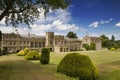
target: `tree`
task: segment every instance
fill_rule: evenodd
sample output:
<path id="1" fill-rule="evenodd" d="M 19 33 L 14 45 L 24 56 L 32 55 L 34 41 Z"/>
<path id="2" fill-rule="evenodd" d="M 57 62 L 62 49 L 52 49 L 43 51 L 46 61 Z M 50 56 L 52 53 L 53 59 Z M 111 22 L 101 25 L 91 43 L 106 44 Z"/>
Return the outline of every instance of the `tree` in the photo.
<path id="1" fill-rule="evenodd" d="M 69 32 L 68 32 L 66 37 L 71 38 L 78 38 L 76 34 L 77 33 L 75 33 L 71 31 Z"/>
<path id="2" fill-rule="evenodd" d="M 45 17 L 47 12 L 48 13 L 50 9 L 55 10 L 55 9 L 59 9 L 59 8 L 63 9 L 67 8 L 68 5 L 70 1 L 68 0 L 0 0 L 0 22 L 4 17 L 5 19 L 5 21 L 7 25 L 10 24 L 12 24 L 12 26 L 17 27 L 18 27 L 17 25 L 21 23 L 24 23 L 28 25 L 28 27 L 30 27 L 29 25 L 34 22 L 34 21 L 40 17 L 40 13 L 43 12 L 44 9 L 44 13 Z"/>
<path id="3" fill-rule="evenodd" d="M 112 35 L 111 40 L 111 41 L 115 41 L 115 39 L 114 35 Z"/>
<path id="4" fill-rule="evenodd" d="M 85 44 L 83 44 L 83 47 L 87 50 L 95 50 L 96 48 L 96 44 L 94 43 L 89 44 L 91 45 Z"/>
<path id="5" fill-rule="evenodd" d="M 41 52 L 40 62 L 43 64 L 48 64 L 50 60 L 50 49 L 48 48 L 43 48 Z"/>
<path id="6" fill-rule="evenodd" d="M 110 45 L 110 41 L 108 37 L 107 38 L 104 34 L 99 37 L 101 37 L 102 47 L 109 47 Z"/>

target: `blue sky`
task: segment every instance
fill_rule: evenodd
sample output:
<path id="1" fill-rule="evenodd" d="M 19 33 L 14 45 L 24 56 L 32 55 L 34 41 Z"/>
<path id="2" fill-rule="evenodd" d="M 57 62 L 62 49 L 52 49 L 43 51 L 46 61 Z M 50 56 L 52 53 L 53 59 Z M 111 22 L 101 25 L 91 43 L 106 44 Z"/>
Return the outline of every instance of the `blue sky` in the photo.
<path id="1" fill-rule="evenodd" d="M 33 28 L 29 29 L 28 28 L 24 26 L 26 25 L 21 24 L 18 29 L 19 33 L 23 34 L 32 33 L 38 35 L 45 35 L 45 32 L 49 31 L 53 31 L 56 33 L 54 34 L 65 35 L 68 33 L 66 32 L 72 31 L 76 33 L 79 38 L 81 38 L 87 34 L 87 33 L 91 36 L 99 36 L 103 34 L 107 35 L 110 39 L 111 35 L 114 35 L 117 40 L 119 39 L 120 41 L 120 0 L 72 0 L 70 6 L 65 10 L 61 10 L 61 9 L 53 11 L 50 10 L 50 14 L 49 12 L 47 15 L 46 21 L 44 18 L 43 13 L 41 13 L 41 17 L 36 21 L 34 25 L 31 25 L 31 27 Z M 11 32 L 15 32 L 15 29 L 10 26 L 6 27 L 4 23 L 4 18 L 0 23 L 0 30 L 5 33 Z"/>

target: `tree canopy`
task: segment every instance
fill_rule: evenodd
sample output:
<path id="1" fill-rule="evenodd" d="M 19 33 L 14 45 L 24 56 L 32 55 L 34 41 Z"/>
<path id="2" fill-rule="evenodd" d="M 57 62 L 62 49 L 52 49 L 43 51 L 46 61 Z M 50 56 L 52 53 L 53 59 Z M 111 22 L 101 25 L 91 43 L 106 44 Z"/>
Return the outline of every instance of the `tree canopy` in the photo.
<path id="1" fill-rule="evenodd" d="M 75 33 L 71 31 L 67 33 L 66 37 L 71 38 L 78 38 L 76 34 L 77 33 Z"/>
<path id="2" fill-rule="evenodd" d="M 111 40 L 111 41 L 115 41 L 115 39 L 114 35 L 112 35 Z"/>
<path id="3" fill-rule="evenodd" d="M 108 37 L 103 34 L 104 35 L 99 36 L 101 37 L 102 45 L 102 47 L 109 47 L 110 46 L 110 42 Z"/>
<path id="4" fill-rule="evenodd" d="M 111 39 L 110 39 L 106 36 L 103 34 L 102 36 L 101 34 L 102 47 L 105 47 L 109 49 L 113 48 L 117 48 L 116 49 L 120 47 L 120 40 L 115 40 L 115 38 L 113 34 L 111 37 Z"/>
<path id="5" fill-rule="evenodd" d="M 35 21 L 36 18 L 37 20 L 40 16 L 40 13 L 44 11 L 44 13 L 45 17 L 47 12 L 48 13 L 50 9 L 52 10 L 59 9 L 59 8 L 63 9 L 67 8 L 68 5 L 70 1 L 68 0 L 0 0 L 0 21 L 4 18 L 5 18 L 5 22 L 8 26 L 8 24 L 12 24 L 12 26 L 17 27 L 18 27 L 17 25 L 21 23 L 25 23 L 26 24 L 30 27 L 29 25 Z"/>

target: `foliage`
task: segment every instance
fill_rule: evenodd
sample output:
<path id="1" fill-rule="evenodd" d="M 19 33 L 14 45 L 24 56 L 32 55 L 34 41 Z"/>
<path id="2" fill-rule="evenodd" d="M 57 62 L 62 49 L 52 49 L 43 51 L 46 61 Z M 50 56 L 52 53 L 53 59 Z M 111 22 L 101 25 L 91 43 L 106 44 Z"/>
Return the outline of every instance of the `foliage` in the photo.
<path id="1" fill-rule="evenodd" d="M 4 55 L 8 54 L 7 47 L 3 47 L 2 55 L 3 54 Z"/>
<path id="2" fill-rule="evenodd" d="M 29 48 L 25 48 L 25 49 L 18 52 L 17 55 L 20 56 L 24 56 L 30 51 Z"/>
<path id="3" fill-rule="evenodd" d="M 83 47 L 87 50 L 95 50 L 96 48 L 96 47 L 95 43 L 91 43 L 90 45 L 86 44 L 83 44 Z"/>
<path id="4" fill-rule="evenodd" d="M 117 50 L 113 47 L 109 50 L 113 51 Z"/>
<path id="5" fill-rule="evenodd" d="M 30 51 L 29 48 L 25 48 L 24 51 L 24 55 L 28 55 L 26 54 Z"/>
<path id="6" fill-rule="evenodd" d="M 102 47 L 107 47 L 105 48 L 111 49 L 112 47 L 116 48 L 116 49 L 120 47 L 120 40 L 115 40 L 115 38 L 113 34 L 111 37 L 111 39 L 110 39 L 103 34 L 102 36 L 101 34 Z"/>
<path id="7" fill-rule="evenodd" d="M 49 48 L 43 48 L 41 52 L 40 62 L 43 64 L 48 64 L 50 60 L 50 52 Z"/>
<path id="8" fill-rule="evenodd" d="M 89 45 L 87 44 L 83 44 L 83 47 L 87 50 L 89 50 Z"/>
<path id="9" fill-rule="evenodd" d="M 104 34 L 99 37 L 101 37 L 102 47 L 109 47 L 110 46 L 110 42 L 108 36 L 107 38 Z"/>
<path id="10" fill-rule="evenodd" d="M 68 0 L 0 0 L 0 13 L 1 11 L 0 18 L 0 22 L 4 17 L 5 19 L 6 24 L 12 24 L 12 26 L 14 26 L 16 28 L 18 24 L 23 23 L 27 24 L 29 27 L 30 23 L 32 23 L 37 19 L 40 17 L 40 13 L 43 12 L 44 12 L 45 17 L 47 12 L 48 13 L 50 9 L 52 10 L 59 9 L 59 8 L 63 9 L 67 8 L 68 5 L 70 1 Z"/>
<path id="11" fill-rule="evenodd" d="M 71 31 L 67 33 L 66 37 L 71 38 L 78 38 L 76 34 L 77 33 L 75 33 Z"/>
<path id="12" fill-rule="evenodd" d="M 97 76 L 97 71 L 95 67 L 92 63 L 89 57 L 88 56 L 77 53 L 70 53 L 68 54 L 62 59 L 58 65 L 57 70 L 57 72 L 60 72 L 72 77 L 79 77 L 79 80 L 95 80 Z"/>
<path id="13" fill-rule="evenodd" d="M 115 41 L 115 39 L 114 35 L 112 35 L 111 40 L 111 41 Z"/>
<path id="14" fill-rule="evenodd" d="M 17 55 L 18 56 L 25 56 L 24 51 L 25 50 L 22 50 L 18 52 Z"/>
<path id="15" fill-rule="evenodd" d="M 39 52 L 35 50 L 30 50 L 32 51 L 29 51 L 25 57 L 25 59 L 30 60 L 39 60 L 40 54 L 39 56 Z"/>

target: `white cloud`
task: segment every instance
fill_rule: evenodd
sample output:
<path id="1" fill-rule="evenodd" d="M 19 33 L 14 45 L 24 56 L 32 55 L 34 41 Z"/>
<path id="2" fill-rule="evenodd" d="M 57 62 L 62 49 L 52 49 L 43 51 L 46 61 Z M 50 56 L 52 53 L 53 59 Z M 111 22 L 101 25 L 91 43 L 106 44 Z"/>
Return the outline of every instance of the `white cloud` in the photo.
<path id="1" fill-rule="evenodd" d="M 88 26 L 91 27 L 95 27 L 93 28 L 98 27 L 99 23 L 100 22 L 96 21 L 92 23 Z"/>
<path id="2" fill-rule="evenodd" d="M 113 19 L 114 18 L 110 18 L 110 19 L 105 21 L 103 20 L 99 23 L 103 24 L 110 23 Z"/>
<path id="3" fill-rule="evenodd" d="M 68 10 L 64 10 L 58 9 L 60 10 L 56 10 L 54 11 L 50 10 L 50 12 L 51 13 L 47 14 L 46 20 L 43 13 L 40 14 L 40 18 L 33 24 L 35 25 L 30 25 L 31 27 L 31 29 L 30 29 L 26 27 L 22 27 L 26 25 L 19 25 L 18 30 L 20 34 L 35 33 L 33 34 L 42 35 L 46 33 L 44 32 L 51 31 L 52 31 L 58 34 L 65 34 L 69 31 L 73 31 L 78 32 L 76 31 L 83 32 L 87 30 L 82 27 L 80 27 L 73 23 L 70 23 L 70 22 L 72 19 L 70 12 Z M 16 32 L 14 31 L 16 30 L 11 27 L 5 27 L 4 19 L 1 23 L 0 21 L 0 30 L 3 30 L 1 31 L 5 33 Z"/>
<path id="4" fill-rule="evenodd" d="M 95 28 L 102 24 L 106 24 L 111 22 L 113 19 L 114 18 L 111 18 L 108 20 L 96 21 L 95 21 L 88 26 L 91 27 Z"/>
<path id="5" fill-rule="evenodd" d="M 119 22 L 115 24 L 115 26 L 120 27 L 120 22 Z"/>

